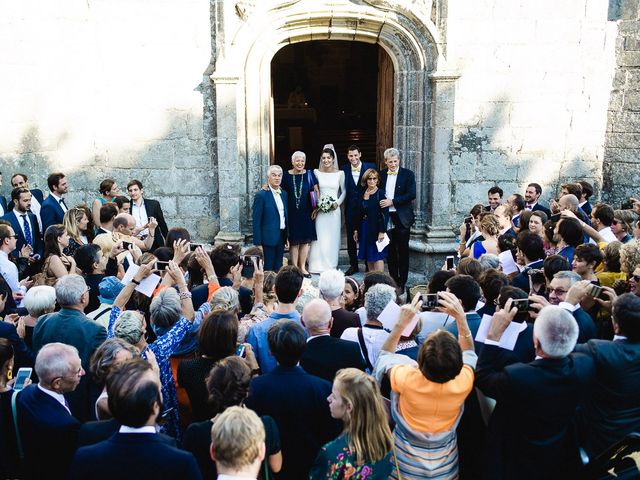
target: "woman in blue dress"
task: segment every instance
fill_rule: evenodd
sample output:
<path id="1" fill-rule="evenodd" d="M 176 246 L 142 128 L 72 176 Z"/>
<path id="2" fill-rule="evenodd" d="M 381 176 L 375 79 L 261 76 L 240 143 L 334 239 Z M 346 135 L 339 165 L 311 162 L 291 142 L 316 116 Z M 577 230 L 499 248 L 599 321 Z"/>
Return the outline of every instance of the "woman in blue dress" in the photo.
<path id="1" fill-rule="evenodd" d="M 378 188 L 380 179 L 378 172 L 374 169 L 368 169 L 363 175 L 361 181 L 365 190 L 362 197 L 360 213 L 361 217 L 361 227 L 354 234 L 354 240 L 359 243 L 358 259 L 366 261 L 369 271 L 384 271 L 384 260 L 387 256 L 387 246 L 382 251 L 378 251 L 376 242 L 381 241 L 385 236 L 389 219 L 388 212 L 388 208 L 380 208 L 380 201 L 386 198 L 383 191 Z"/>
<path id="2" fill-rule="evenodd" d="M 313 172 L 305 169 L 306 155 L 300 151 L 295 151 L 292 156 L 292 169 L 284 172 L 281 186 L 287 193 L 288 202 L 289 224 L 288 236 L 290 256 L 290 265 L 295 265 L 300 269 L 305 277 L 310 278 L 311 274 L 307 270 L 306 265 L 310 243 L 317 239 L 314 220 L 312 218 L 313 209 L 311 205 L 310 192 L 315 191 L 317 195 L 317 186 L 318 182 Z"/>

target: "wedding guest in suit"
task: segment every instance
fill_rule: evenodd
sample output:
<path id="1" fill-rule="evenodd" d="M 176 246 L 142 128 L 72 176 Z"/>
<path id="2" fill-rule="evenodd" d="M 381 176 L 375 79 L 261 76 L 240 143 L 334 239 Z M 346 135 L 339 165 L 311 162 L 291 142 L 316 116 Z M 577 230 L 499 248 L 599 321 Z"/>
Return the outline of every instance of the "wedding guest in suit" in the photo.
<path id="1" fill-rule="evenodd" d="M 9 254 L 15 250 L 17 240 L 17 236 L 12 227 L 5 224 L 0 224 L 0 273 L 6 282 L 11 291 L 9 294 L 16 301 L 18 306 L 22 306 L 22 299 L 28 287 L 33 283 L 27 279 L 19 280 L 19 274 L 17 265 L 9 259 Z"/>
<path id="2" fill-rule="evenodd" d="M 360 225 L 354 229 L 354 240 L 359 241 L 359 260 L 365 260 L 369 271 L 384 271 L 384 260 L 387 256 L 388 246 L 381 251 L 377 248 L 377 242 L 384 239 L 389 221 L 389 209 L 381 207 L 381 202 L 386 199 L 384 193 L 378 188 L 380 181 L 379 173 L 374 169 L 369 169 L 362 176 L 361 185 L 365 189 L 362 194 L 359 213 Z"/>
<path id="3" fill-rule="evenodd" d="M 549 208 L 539 203 L 539 198 L 542 192 L 542 188 L 539 184 L 535 183 L 531 183 L 527 186 L 524 197 L 526 202 L 525 207 L 527 210 L 536 211 L 540 210 L 545 213 L 547 217 L 551 217 L 551 212 Z"/>
<path id="4" fill-rule="evenodd" d="M 100 212 L 101 207 L 108 203 L 114 202 L 116 198 L 120 193 L 117 183 L 112 179 L 104 179 L 99 186 L 99 191 L 100 195 L 93 201 L 92 210 L 93 222 L 98 227 L 102 226 Z"/>
<path id="5" fill-rule="evenodd" d="M 36 324 L 33 335 L 33 343 L 34 351 L 38 352 L 45 344 L 59 342 L 74 346 L 78 350 L 83 369 L 89 371 L 91 357 L 96 349 L 107 337 L 106 330 L 100 325 L 86 317 L 83 312 L 89 301 L 89 290 L 83 278 L 79 275 L 71 274 L 60 278 L 55 285 L 56 299 L 62 310 L 42 317 Z M 95 418 L 91 407 L 99 395 L 99 389 L 85 376 L 77 388 L 69 396 L 70 410 L 78 420 L 83 421 Z"/>
<path id="6" fill-rule="evenodd" d="M 116 205 L 118 209 L 118 213 L 124 213 L 129 214 L 131 210 L 131 201 L 128 197 L 121 195 L 115 197 L 114 202 Z"/>
<path id="7" fill-rule="evenodd" d="M 99 227 L 97 227 L 95 232 L 96 236 L 103 233 L 111 233 L 113 230 L 113 222 L 115 218 L 118 214 L 118 209 L 115 203 L 106 203 L 100 207 L 99 212 Z"/>
<path id="8" fill-rule="evenodd" d="M 92 480 L 120 478 L 133 480 L 141 478 L 168 479 L 202 479 L 194 456 L 167 444 L 165 438 L 157 433 L 156 426 L 158 418 L 162 411 L 163 400 L 158 375 L 149 363 L 137 357 L 115 367 L 109 374 L 108 387 L 109 407 L 114 417 L 121 425 L 117 433 L 109 439 L 96 444 L 80 448 L 75 454 L 69 478 Z"/>
<path id="9" fill-rule="evenodd" d="M 354 238 L 354 231 L 360 228 L 361 219 L 360 216 L 361 203 L 363 191 L 362 178 L 363 174 L 370 169 L 376 169 L 375 163 L 362 162 L 360 148 L 356 145 L 350 145 L 347 150 L 347 157 L 350 163 L 342 167 L 345 177 L 345 187 L 347 192 L 344 205 L 347 245 L 350 266 L 346 273 L 347 277 L 359 271 L 357 251 L 357 242 Z"/>
<path id="10" fill-rule="evenodd" d="M 280 430 L 284 464 L 278 478 L 286 480 L 296 480 L 307 478 L 317 452 L 322 445 L 334 438 L 339 432 L 339 426 L 330 416 L 326 400 L 331 391 L 331 384 L 327 381 L 305 372 L 301 367 L 297 366 L 306 347 L 306 336 L 303 327 L 292 320 L 279 320 L 269 328 L 268 337 L 269 348 L 277 360 L 278 366 L 271 372 L 254 378 L 251 383 L 249 396 L 244 404 L 260 415 L 268 415 L 274 418 Z"/>
<path id="11" fill-rule="evenodd" d="M 525 209 L 525 201 L 523 196 L 517 193 L 509 196 L 506 203 L 509 207 L 511 211 L 512 215 L 511 220 L 513 225 L 517 230 L 519 227 L 519 220 L 522 213 Z M 525 225 L 525 230 L 529 226 Z"/>
<path id="12" fill-rule="evenodd" d="M 384 157 L 387 168 L 382 171 L 380 176 L 381 184 L 384 188 L 386 198 L 380 201 L 380 207 L 388 209 L 392 227 L 389 233 L 391 242 L 389 246 L 388 257 L 389 272 L 401 291 L 404 291 L 408 276 L 409 258 L 409 247 L 410 229 L 415 220 L 413 205 L 416 195 L 416 182 L 414 172 L 408 169 L 400 167 L 400 152 L 394 148 L 390 148 L 384 151 Z"/>
<path id="13" fill-rule="evenodd" d="M 533 336 L 537 359 L 529 363 L 515 363 L 511 352 L 499 347 L 499 340 L 517 312 L 511 301 L 507 301 L 505 308 L 494 315 L 484 346 L 480 354 L 476 374 L 476 386 L 486 395 L 496 400 L 497 404 L 490 420 L 488 438 L 489 446 L 488 477 L 493 478 L 575 478 L 578 464 L 578 447 L 570 426 L 581 400 L 587 397 L 596 373 L 594 362 L 590 357 L 580 354 L 571 354 L 578 338 L 578 327 L 570 313 L 558 307 L 550 306 L 543 308 L 535 321 Z"/>
<path id="14" fill-rule="evenodd" d="M 497 186 L 492 186 L 487 193 L 488 205 L 484 206 L 484 210 L 489 212 L 494 213 L 497 207 L 501 205 L 503 196 L 503 190 Z"/>
<path id="15" fill-rule="evenodd" d="M 23 173 L 15 173 L 11 178 L 11 185 L 13 189 L 20 188 L 27 188 L 32 194 L 30 210 L 36 217 L 38 220 L 41 233 L 45 232 L 42 227 L 41 214 L 41 210 L 44 199 L 44 195 L 42 191 L 43 190 L 30 188 L 27 176 Z M 8 207 L 10 209 L 14 208 L 10 203 Z"/>
<path id="16" fill-rule="evenodd" d="M 593 195 L 594 191 L 593 186 L 589 183 L 585 181 L 576 182 L 581 185 L 582 189 L 581 195 L 579 198 L 580 202 L 579 206 L 588 216 L 591 215 L 592 210 L 592 206 L 589 201 L 590 197 Z"/>
<path id="17" fill-rule="evenodd" d="M 317 239 L 314 220 L 312 218 L 313 209 L 311 204 L 310 193 L 314 192 L 319 193 L 317 179 L 311 170 L 305 169 L 306 155 L 300 151 L 295 151 L 292 156 L 292 169 L 284 172 L 281 184 L 282 189 L 286 192 L 288 201 L 287 210 L 291 224 L 296 226 L 289 231 L 290 256 L 291 260 L 290 264 L 298 267 L 306 278 L 311 278 L 311 274 L 306 270 L 306 264 L 311 242 Z"/>
<path id="18" fill-rule="evenodd" d="M 64 394 L 71 394 L 78 386 L 85 374 L 77 349 L 72 346 L 56 342 L 44 346 L 36 356 L 35 371 L 39 380 L 38 384 L 29 386 L 19 393 L 17 400 L 17 412 L 18 424 L 25 457 L 26 477 L 30 479 L 51 478 L 66 478 L 76 446 L 77 434 L 81 424 L 72 414 Z"/>
<path id="19" fill-rule="evenodd" d="M 64 215 L 68 210 L 64 196 L 68 191 L 68 180 L 64 173 L 53 173 L 48 176 L 47 182 L 51 193 L 43 202 L 40 212 L 42 223 L 42 231 L 46 233 L 48 227 L 55 224 L 63 224 Z"/>
<path id="20" fill-rule="evenodd" d="M 332 327 L 332 313 L 328 303 L 320 299 L 314 299 L 305 305 L 302 317 L 302 321 L 308 332 L 307 346 L 300 361 L 300 366 L 307 372 L 332 382 L 339 369 L 351 367 L 364 371 L 366 366 L 357 343 L 333 337 L 329 334 Z"/>
<path id="21" fill-rule="evenodd" d="M 271 165 L 268 170 L 268 182 L 269 190 L 259 190 L 255 196 L 253 206 L 253 244 L 262 248 L 264 257 L 264 270 L 278 271 L 282 266 L 282 262 L 287 236 L 288 224 L 287 193 L 280 188 L 283 172 L 281 167 L 277 165 Z"/>
<path id="22" fill-rule="evenodd" d="M 526 292 L 530 292 L 530 284 L 529 279 L 532 274 L 528 273 L 532 270 L 538 270 L 542 269 L 545 256 L 543 239 L 535 233 L 527 232 L 523 232 L 518 235 L 517 246 L 518 247 L 516 256 L 520 264 L 524 265 L 524 269 L 515 276 L 511 282 L 513 286 L 521 289 Z M 544 275 L 538 275 L 538 279 L 531 280 L 539 280 L 539 283 L 544 283 Z"/>
<path id="23" fill-rule="evenodd" d="M 32 192 L 25 188 L 14 188 L 11 194 L 13 210 L 4 215 L 2 219 L 8 221 L 17 235 L 16 247 L 12 254 L 18 258 L 20 252 L 25 245 L 29 245 L 31 250 L 30 255 L 37 255 L 42 256 L 43 252 L 42 233 L 40 229 L 37 217 L 30 211 L 33 200 Z"/>
<path id="24" fill-rule="evenodd" d="M 345 329 L 351 327 L 360 327 L 360 322 L 359 315 L 354 312 L 349 311 L 342 307 L 345 281 L 344 274 L 339 270 L 327 270 L 321 274 L 318 284 L 320 295 L 329 305 L 331 309 L 331 315 L 333 319 L 330 331 L 332 337 L 339 338 Z"/>
<path id="25" fill-rule="evenodd" d="M 155 200 L 144 198 L 144 189 L 142 184 L 139 180 L 133 179 L 127 185 L 127 190 L 131 198 L 130 211 L 135 220 L 137 232 L 141 239 L 146 239 L 147 235 L 152 235 L 147 226 L 153 217 L 157 223 L 157 227 L 151 251 L 164 245 L 166 236 L 168 235 L 168 228 L 159 202 Z"/>

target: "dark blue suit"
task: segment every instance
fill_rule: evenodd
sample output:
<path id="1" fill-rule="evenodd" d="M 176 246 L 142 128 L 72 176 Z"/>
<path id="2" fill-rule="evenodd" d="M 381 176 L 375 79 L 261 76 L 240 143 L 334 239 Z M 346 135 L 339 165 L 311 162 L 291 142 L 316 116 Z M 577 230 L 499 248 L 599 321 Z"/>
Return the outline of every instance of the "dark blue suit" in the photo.
<path id="1" fill-rule="evenodd" d="M 11 253 L 18 258 L 21 248 L 27 243 L 20 224 L 24 221 L 20 216 L 20 222 L 12 210 L 1 218 L 9 222 L 17 236 L 16 249 Z M 33 253 L 42 256 L 43 254 L 43 247 L 42 234 L 40 231 L 38 222 L 36 217 L 32 212 L 27 212 L 30 225 L 32 240 Z M 18 212 L 19 215 L 22 215 Z"/>
<path id="2" fill-rule="evenodd" d="M 326 397 L 331 393 L 331 383 L 325 380 L 307 373 L 300 367 L 285 367 L 278 365 L 272 372 L 254 378 L 251 383 L 250 392 L 245 404 L 259 415 L 270 415 L 276 422 L 280 431 L 282 451 L 284 463 L 278 478 L 285 480 L 297 480 L 307 478 L 319 448 L 339 434 L 341 427 L 337 421 L 331 418 Z"/>
<path id="3" fill-rule="evenodd" d="M 34 363 L 34 358 L 33 354 L 24 341 L 20 338 L 14 325 L 8 322 L 0 321 L 0 338 L 5 338 L 12 344 L 15 356 L 15 360 L 14 371 L 16 371 L 21 367 L 31 367 Z"/>
<path id="4" fill-rule="evenodd" d="M 414 172 L 405 168 L 399 168 L 396 181 L 393 198 L 393 206 L 396 210 L 395 212 L 389 211 L 390 218 L 393 224 L 393 229 L 388 232 L 391 242 L 388 248 L 388 261 L 389 273 L 400 287 L 404 287 L 407 281 L 409 264 L 409 247 L 410 229 L 415 220 L 413 205 L 416 195 L 416 182 Z M 386 193 L 387 175 L 388 170 L 386 169 L 381 172 L 381 190 Z"/>
<path id="5" fill-rule="evenodd" d="M 39 389 L 37 385 L 30 385 L 18 394 L 17 401 L 18 424 L 25 454 L 25 463 L 27 471 L 27 478 L 39 479 L 44 478 L 66 478 L 76 446 L 78 431 L 81 423 L 69 413 L 56 399 Z"/>
<path id="6" fill-rule="evenodd" d="M 67 395 L 71 410 L 76 418 L 83 422 L 95 418 L 95 414 L 93 406 L 100 392 L 98 387 L 88 375 L 90 359 L 97 347 L 101 345 L 107 336 L 106 331 L 101 325 L 89 319 L 81 312 L 75 309 L 63 308 L 58 312 L 49 314 L 40 318 L 34 329 L 33 336 L 33 349 L 36 354 L 45 344 L 59 342 L 74 346 L 78 350 L 82 366 L 87 374 L 83 376 L 78 387 Z"/>
<path id="7" fill-rule="evenodd" d="M 41 207 L 40 215 L 42 223 L 43 236 L 49 226 L 62 223 L 65 212 L 59 202 L 55 199 L 53 195 L 50 195 L 42 202 Z"/>
<path id="8" fill-rule="evenodd" d="M 532 263 L 522 271 L 517 274 L 511 281 L 512 286 L 519 288 L 528 293 L 529 293 L 530 289 L 529 276 L 527 272 L 532 269 L 542 269 L 543 267 L 544 259 L 538 260 Z"/>
<path id="9" fill-rule="evenodd" d="M 7 204 L 6 198 L 2 195 L 0 193 L 0 204 L 4 210 L 5 213 L 7 213 L 10 209 Z"/>
<path id="10" fill-rule="evenodd" d="M 551 210 L 545 206 L 541 205 L 539 202 L 535 204 L 531 210 L 532 211 L 540 211 L 544 212 L 547 215 L 548 219 L 551 215 Z"/>
<path id="11" fill-rule="evenodd" d="M 257 246 L 262 246 L 264 257 L 264 270 L 278 271 L 281 268 L 284 251 L 284 245 L 286 241 L 288 222 L 287 195 L 285 191 L 281 189 L 281 198 L 284 207 L 285 223 L 285 229 L 280 229 L 280 218 L 277 205 L 271 190 L 261 190 L 256 193 L 253 205 L 253 243 Z"/>
<path id="12" fill-rule="evenodd" d="M 513 353 L 492 345 L 485 345 L 480 354 L 476 374 L 476 386 L 486 395 L 498 401 L 488 426 L 488 443 L 489 461 L 487 478 L 574 478 L 578 452 L 576 439 L 571 427 L 573 418 L 580 402 L 587 395 L 595 377 L 595 365 L 590 357 L 580 354 L 574 354 L 558 359 L 541 359 L 526 363 L 513 363 Z"/>
<path id="13" fill-rule="evenodd" d="M 99 443 L 78 449 L 74 457 L 69 478 L 76 479 L 99 480 L 126 479 L 137 480 L 142 478 L 170 480 L 174 479 L 197 480 L 202 478 L 196 461 L 192 454 L 178 449 L 168 444 L 164 436 L 151 433 L 117 433 L 110 438 Z"/>
<path id="14" fill-rule="evenodd" d="M 350 266 L 355 268 L 358 266 L 357 247 L 355 240 L 353 238 L 354 230 L 358 230 L 360 226 L 360 204 L 363 192 L 366 189 L 361 186 L 361 178 L 368 169 L 376 169 L 375 163 L 361 162 L 360 171 L 357 183 L 354 182 L 350 162 L 341 168 L 345 175 L 345 182 L 346 196 L 343 204 L 344 208 L 347 240 L 347 244 Z"/>

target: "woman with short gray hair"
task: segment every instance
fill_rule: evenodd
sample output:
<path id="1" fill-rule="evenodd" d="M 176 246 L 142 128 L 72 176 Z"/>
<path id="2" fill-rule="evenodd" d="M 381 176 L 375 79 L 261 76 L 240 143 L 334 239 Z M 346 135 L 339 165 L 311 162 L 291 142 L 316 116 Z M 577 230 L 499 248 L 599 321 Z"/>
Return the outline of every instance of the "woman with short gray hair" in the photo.
<path id="1" fill-rule="evenodd" d="M 45 314 L 54 312 L 56 303 L 56 293 L 53 287 L 45 285 L 31 287 L 26 293 L 23 300 L 23 307 L 27 310 L 28 314 L 19 318 L 16 327 L 18 335 L 23 338 L 28 347 L 32 350 L 32 341 L 33 331 L 40 317 Z"/>
<path id="2" fill-rule="evenodd" d="M 396 300 L 396 291 L 393 287 L 383 284 L 376 284 L 369 289 L 365 295 L 365 307 L 367 314 L 367 319 L 361 328 L 347 328 L 343 333 L 340 338 L 346 340 L 358 342 L 369 372 L 373 371 L 373 365 L 375 365 L 382 347 L 389 334 L 383 327 L 382 323 L 377 319 L 388 304 Z"/>

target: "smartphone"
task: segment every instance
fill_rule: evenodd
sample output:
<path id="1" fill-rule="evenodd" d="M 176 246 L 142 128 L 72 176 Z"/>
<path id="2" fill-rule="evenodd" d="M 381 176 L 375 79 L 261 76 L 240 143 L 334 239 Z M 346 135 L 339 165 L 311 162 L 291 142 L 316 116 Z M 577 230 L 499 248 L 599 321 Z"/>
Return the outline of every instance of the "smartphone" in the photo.
<path id="1" fill-rule="evenodd" d="M 13 387 L 14 390 L 17 391 L 24 389 L 26 381 L 29 379 L 32 373 L 32 368 L 24 367 L 19 369 L 16 376 L 16 380 Z"/>
<path id="2" fill-rule="evenodd" d="M 455 268 L 454 261 L 454 256 L 447 256 L 446 259 L 446 270 L 451 270 Z"/>
<path id="3" fill-rule="evenodd" d="M 191 252 L 195 252 L 198 247 L 202 247 L 204 251 L 204 246 L 203 244 L 195 243 L 190 243 L 190 247 L 189 247 Z"/>
<path id="4" fill-rule="evenodd" d="M 554 222 L 558 222 L 561 218 L 561 214 L 559 213 L 557 214 L 551 215 L 549 218 L 550 221 Z"/>
<path id="5" fill-rule="evenodd" d="M 167 267 L 169 262 L 167 261 L 156 261 L 156 270 L 161 271 L 165 271 Z"/>
<path id="6" fill-rule="evenodd" d="M 243 255 L 241 257 L 242 267 L 241 276 L 245 278 L 252 278 L 254 274 L 254 266 L 253 259 L 255 259 L 256 263 L 260 261 L 260 257 L 255 255 Z"/>
<path id="7" fill-rule="evenodd" d="M 529 310 L 529 301 L 528 297 L 523 299 L 513 299 L 512 302 L 512 307 L 510 308 L 516 307 L 518 311 L 518 313 L 524 312 L 528 312 Z"/>
<path id="8" fill-rule="evenodd" d="M 421 306 L 422 311 L 429 311 L 433 309 L 438 306 L 438 294 L 427 294 L 423 293 L 422 296 L 422 308 Z"/>
<path id="9" fill-rule="evenodd" d="M 130 242 L 123 241 L 122 244 L 123 249 L 127 250 L 128 251 L 129 249 L 133 244 Z"/>
<path id="10" fill-rule="evenodd" d="M 592 285 L 589 290 L 588 295 L 594 298 L 605 299 L 603 292 L 604 291 L 602 287 L 597 285 Z"/>
<path id="11" fill-rule="evenodd" d="M 241 344 L 239 346 L 238 344 L 235 354 L 236 356 L 243 357 L 245 356 L 245 349 L 246 349 L 245 345 Z"/>

